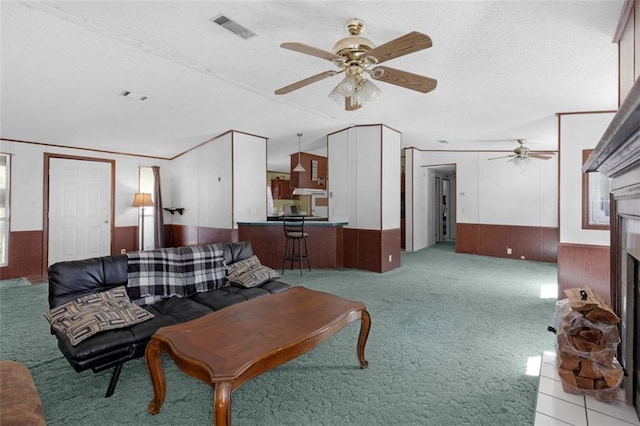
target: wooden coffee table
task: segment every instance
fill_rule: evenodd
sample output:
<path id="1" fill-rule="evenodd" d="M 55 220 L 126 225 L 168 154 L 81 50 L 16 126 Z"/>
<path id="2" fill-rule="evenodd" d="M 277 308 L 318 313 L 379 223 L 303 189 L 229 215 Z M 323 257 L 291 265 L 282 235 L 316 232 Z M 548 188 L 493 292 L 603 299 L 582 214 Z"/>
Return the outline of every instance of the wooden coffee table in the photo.
<path id="1" fill-rule="evenodd" d="M 357 354 L 361 368 L 367 368 L 364 350 L 371 323 L 370 316 L 363 303 L 347 300 L 334 295 L 301 287 L 294 287 L 284 292 L 259 298 L 225 308 L 200 318 L 180 324 L 160 328 L 152 337 L 146 349 L 146 360 L 154 390 L 154 397 L 147 407 L 150 414 L 158 414 L 166 396 L 166 381 L 163 370 L 161 352 L 166 352 L 183 372 L 210 385 L 214 391 L 214 424 L 220 426 L 231 425 L 231 393 L 245 382 L 267 371 L 285 363 L 311 350 L 353 321 L 361 319 L 361 326 L 357 346 Z"/>

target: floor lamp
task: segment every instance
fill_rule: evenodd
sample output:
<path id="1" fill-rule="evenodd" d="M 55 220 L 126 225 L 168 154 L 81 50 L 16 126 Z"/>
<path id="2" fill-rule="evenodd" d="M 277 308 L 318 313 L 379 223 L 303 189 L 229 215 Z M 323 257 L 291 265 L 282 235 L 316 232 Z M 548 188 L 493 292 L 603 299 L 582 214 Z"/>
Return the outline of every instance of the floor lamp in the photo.
<path id="1" fill-rule="evenodd" d="M 144 208 L 154 206 L 151 193 L 135 193 L 133 202 L 131 207 L 138 207 L 141 212 L 141 239 L 140 250 L 143 251 L 144 249 L 144 224 L 145 220 L 144 213 Z"/>

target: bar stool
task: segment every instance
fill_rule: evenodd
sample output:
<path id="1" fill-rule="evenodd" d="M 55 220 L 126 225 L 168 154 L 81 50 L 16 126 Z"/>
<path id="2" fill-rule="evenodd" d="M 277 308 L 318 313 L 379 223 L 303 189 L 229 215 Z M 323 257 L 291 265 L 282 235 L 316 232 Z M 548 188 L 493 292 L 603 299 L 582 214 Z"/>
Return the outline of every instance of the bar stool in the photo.
<path id="1" fill-rule="evenodd" d="M 286 240 L 285 255 L 283 263 L 282 273 L 284 274 L 284 270 L 286 266 L 286 262 L 290 261 L 290 269 L 293 269 L 294 262 L 299 262 L 300 274 L 302 275 L 303 264 L 306 260 L 310 272 L 311 271 L 310 260 L 308 254 L 307 239 L 308 233 L 304 231 L 304 216 L 283 216 L 283 227 Z M 302 247 L 301 241 L 304 241 L 304 247 Z"/>

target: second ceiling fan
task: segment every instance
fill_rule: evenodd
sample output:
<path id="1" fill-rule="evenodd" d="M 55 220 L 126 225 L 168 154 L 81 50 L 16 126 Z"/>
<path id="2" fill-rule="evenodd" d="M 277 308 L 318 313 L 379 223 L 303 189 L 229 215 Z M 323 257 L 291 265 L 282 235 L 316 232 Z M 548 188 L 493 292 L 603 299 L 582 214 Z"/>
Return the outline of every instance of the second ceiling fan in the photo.
<path id="1" fill-rule="evenodd" d="M 437 85 L 437 80 L 398 69 L 377 65 L 386 61 L 431 47 L 432 43 L 430 37 L 422 33 L 414 31 L 377 47 L 371 40 L 361 36 L 365 25 L 360 19 L 355 18 L 348 20 L 345 27 L 350 35 L 338 41 L 330 52 L 300 43 L 294 42 L 281 43 L 282 48 L 313 56 L 333 62 L 340 69 L 325 71 L 283 87 L 275 91 L 276 95 L 286 94 L 329 77 L 344 73 L 345 77 L 332 91 L 328 96 L 337 101 L 344 99 L 345 109 L 351 111 L 359 109 L 364 101 L 372 101 L 381 91 L 366 77 L 425 93 L 432 91 Z"/>
<path id="2" fill-rule="evenodd" d="M 555 152 L 551 151 L 533 151 L 528 147 L 523 144 L 526 142 L 524 139 L 517 139 L 519 146 L 513 150 L 513 154 L 498 157 L 490 158 L 488 159 L 491 160 L 506 158 L 510 158 L 508 161 L 519 159 L 522 161 L 529 158 L 540 159 L 546 160 L 551 159 Z"/>

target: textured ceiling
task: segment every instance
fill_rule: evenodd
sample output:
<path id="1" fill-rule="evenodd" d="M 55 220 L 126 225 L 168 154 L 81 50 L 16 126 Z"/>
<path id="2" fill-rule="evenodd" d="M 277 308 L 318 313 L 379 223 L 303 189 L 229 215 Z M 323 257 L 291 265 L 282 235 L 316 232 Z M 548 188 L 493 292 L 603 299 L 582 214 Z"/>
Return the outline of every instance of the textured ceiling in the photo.
<path id="1" fill-rule="evenodd" d="M 404 145 L 425 149 L 482 150 L 509 150 L 516 147 L 515 139 L 524 138 L 533 150 L 557 149 L 556 113 L 615 109 L 617 105 L 617 46 L 611 41 L 624 0 L 594 1 L 392 1 L 378 2 L 356 1 L 251 1 L 247 2 L 183 1 L 66 1 L 18 2 L 1 1 L 1 84 L 0 137 L 156 156 L 171 157 L 218 134 L 233 129 L 269 137 L 269 170 L 288 170 L 288 154 L 297 151 L 297 133 L 302 131 L 302 150 L 319 152 L 326 143 L 326 134 L 357 124 L 383 123 L 402 132 Z M 326 97 L 340 77 L 329 78 L 286 95 L 274 96 L 275 89 L 335 67 L 327 61 L 279 48 L 281 42 L 296 41 L 326 50 L 345 35 L 344 22 L 351 17 L 362 18 L 367 26 L 364 35 L 379 45 L 414 30 L 430 35 L 434 47 L 390 61 L 385 65 L 438 79 L 438 87 L 431 93 L 423 94 L 380 82 L 381 96 L 358 111 L 348 112 Z M 257 34 L 247 41 L 210 22 L 221 12 Z M 124 89 L 150 97 L 142 103 L 119 96 Z"/>

